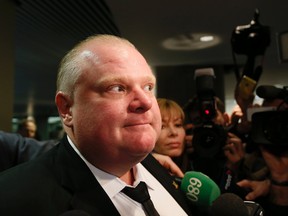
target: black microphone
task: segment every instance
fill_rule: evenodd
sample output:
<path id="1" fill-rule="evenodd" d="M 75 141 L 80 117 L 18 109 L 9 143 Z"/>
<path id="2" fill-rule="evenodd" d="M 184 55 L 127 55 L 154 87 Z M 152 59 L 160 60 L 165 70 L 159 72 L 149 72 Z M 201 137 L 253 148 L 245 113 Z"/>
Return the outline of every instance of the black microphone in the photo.
<path id="1" fill-rule="evenodd" d="M 248 193 L 249 192 L 245 189 L 237 185 L 235 174 L 234 172 L 226 167 L 223 170 L 223 171 L 219 185 L 219 187 L 221 191 L 221 193 L 231 193 L 235 194 L 241 198 L 242 199 L 244 199 Z"/>
<path id="2" fill-rule="evenodd" d="M 288 96 L 288 92 L 285 88 L 281 89 L 271 85 L 260 85 L 256 90 L 256 94 L 260 97 L 266 99 L 284 99 Z"/>
<path id="3" fill-rule="evenodd" d="M 236 195 L 232 193 L 225 193 L 221 195 L 213 202 L 211 209 L 211 215 L 214 216 L 264 216 L 264 211 L 262 207 L 257 203 L 250 201 L 244 201 L 239 197 Z"/>
<path id="4" fill-rule="evenodd" d="M 217 198 L 212 205 L 211 210 L 212 216 L 248 216 L 248 210 L 245 205 L 242 199 L 236 195 L 232 193 L 224 193 Z"/>
<path id="5" fill-rule="evenodd" d="M 253 201 L 244 201 L 244 203 L 246 206 L 248 211 L 248 215 L 251 216 L 263 216 L 264 214 L 264 209 L 257 203 Z"/>
<path id="6" fill-rule="evenodd" d="M 59 215 L 60 216 L 89 216 L 91 215 L 86 212 L 82 210 L 69 210 L 71 211 L 67 211 Z"/>

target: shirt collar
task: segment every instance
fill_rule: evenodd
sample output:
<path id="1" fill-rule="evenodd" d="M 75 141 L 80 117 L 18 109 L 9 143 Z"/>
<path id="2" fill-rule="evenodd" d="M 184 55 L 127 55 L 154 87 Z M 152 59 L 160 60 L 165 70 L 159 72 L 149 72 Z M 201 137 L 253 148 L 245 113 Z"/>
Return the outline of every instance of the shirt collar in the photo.
<path id="1" fill-rule="evenodd" d="M 115 196 L 117 194 L 126 186 L 128 186 L 126 183 L 116 176 L 113 175 L 103 171 L 97 168 L 84 158 L 84 157 L 69 137 L 67 134 L 67 138 L 69 143 L 74 150 L 81 158 L 86 164 L 97 180 L 108 195 L 110 199 L 111 198 Z M 137 186 L 140 181 L 144 181 L 147 185 L 147 187 L 153 190 L 154 190 L 153 184 L 152 182 L 151 175 L 140 162 L 133 167 L 133 172 L 135 179 L 134 184 L 133 182 L 133 187 Z"/>

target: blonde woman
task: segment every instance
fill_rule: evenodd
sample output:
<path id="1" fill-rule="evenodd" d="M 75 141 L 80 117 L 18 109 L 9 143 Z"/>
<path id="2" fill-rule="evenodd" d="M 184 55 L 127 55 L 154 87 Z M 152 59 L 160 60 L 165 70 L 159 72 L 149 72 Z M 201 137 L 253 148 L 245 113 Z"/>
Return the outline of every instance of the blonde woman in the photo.
<path id="1" fill-rule="evenodd" d="M 153 152 L 156 153 L 168 156 L 176 163 L 183 172 L 190 170 L 189 161 L 185 153 L 185 139 L 186 135 L 184 125 L 185 115 L 183 110 L 178 103 L 172 100 L 164 98 L 158 98 L 157 100 L 160 110 L 162 121 L 161 133 L 158 139 L 154 148 Z"/>

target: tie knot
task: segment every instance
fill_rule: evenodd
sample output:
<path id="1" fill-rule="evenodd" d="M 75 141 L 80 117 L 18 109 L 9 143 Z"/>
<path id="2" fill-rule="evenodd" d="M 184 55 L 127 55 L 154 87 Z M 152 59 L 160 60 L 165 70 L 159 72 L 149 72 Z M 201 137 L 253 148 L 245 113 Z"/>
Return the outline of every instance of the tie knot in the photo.
<path id="1" fill-rule="evenodd" d="M 135 188 L 127 187 L 126 187 L 121 191 L 131 198 L 136 201 L 143 204 L 145 202 L 150 199 L 150 195 L 149 195 L 146 183 L 141 181 Z"/>
<path id="2" fill-rule="evenodd" d="M 146 183 L 141 181 L 135 188 L 127 187 L 126 187 L 121 191 L 124 193 L 132 199 L 139 203 L 141 203 L 144 208 L 145 212 L 147 216 L 159 216 L 159 215 L 152 202 L 149 195 Z"/>

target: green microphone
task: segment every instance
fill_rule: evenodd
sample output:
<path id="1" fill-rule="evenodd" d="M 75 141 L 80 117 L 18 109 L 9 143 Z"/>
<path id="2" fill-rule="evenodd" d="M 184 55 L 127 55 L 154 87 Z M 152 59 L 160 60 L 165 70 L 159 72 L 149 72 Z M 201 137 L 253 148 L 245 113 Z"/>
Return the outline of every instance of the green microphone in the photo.
<path id="1" fill-rule="evenodd" d="M 211 178 L 204 174 L 200 172 L 194 171 L 190 171 L 186 172 L 181 182 L 180 188 L 185 194 L 188 200 L 189 200 L 194 204 L 200 206 L 212 206 L 214 200 L 215 200 L 219 197 L 221 193 L 219 188 L 218 186 Z"/>

